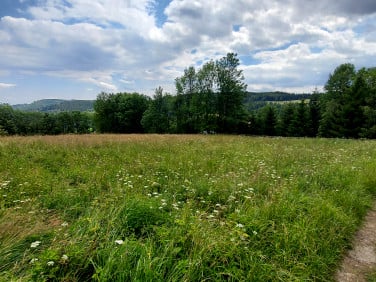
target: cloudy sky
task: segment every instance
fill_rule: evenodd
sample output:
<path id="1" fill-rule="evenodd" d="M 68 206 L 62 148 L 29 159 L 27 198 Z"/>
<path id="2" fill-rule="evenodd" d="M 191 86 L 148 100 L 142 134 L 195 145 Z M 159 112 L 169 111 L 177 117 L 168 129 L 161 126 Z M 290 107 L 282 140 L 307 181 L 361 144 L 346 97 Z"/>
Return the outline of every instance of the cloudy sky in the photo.
<path id="1" fill-rule="evenodd" d="M 270 91 L 311 92 L 316 86 L 319 90 L 337 65 L 348 62 L 355 64 L 356 68 L 376 66 L 376 0 L 370 0 L 264 0 L 87 0 L 0 0 L 0 103 L 18 104 L 45 98 L 80 99 L 95 99 L 99 92 L 136 92 L 152 95 L 155 88 L 161 85 L 167 92 L 174 93 L 174 79 L 182 74 L 183 69 L 191 65 L 199 67 L 208 60 L 223 57 L 228 52 L 237 52 L 250 91 Z"/>

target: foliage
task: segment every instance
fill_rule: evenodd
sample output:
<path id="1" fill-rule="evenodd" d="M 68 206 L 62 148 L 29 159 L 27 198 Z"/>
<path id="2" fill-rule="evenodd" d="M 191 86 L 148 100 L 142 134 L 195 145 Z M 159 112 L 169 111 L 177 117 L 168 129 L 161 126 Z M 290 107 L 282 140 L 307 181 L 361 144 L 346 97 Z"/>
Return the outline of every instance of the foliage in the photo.
<path id="1" fill-rule="evenodd" d="M 242 70 L 238 70 L 239 62 L 237 55 L 230 52 L 227 56 L 215 61 L 210 61 L 204 64 L 202 68 L 197 71 L 192 66 L 186 69 L 183 76 L 176 79 L 176 87 L 177 93 L 176 102 L 177 132 L 186 132 L 191 133 L 216 131 L 221 132 L 234 133 L 238 132 L 245 115 L 244 106 L 244 101 L 246 90 L 246 85 L 243 80 Z"/>
<path id="2" fill-rule="evenodd" d="M 330 76 L 326 86 L 327 93 L 322 96 L 322 117 L 319 128 L 319 135 L 325 137 L 343 137 L 347 138 L 371 137 L 374 125 L 373 110 L 374 106 L 372 102 L 375 91 L 374 81 L 376 80 L 376 74 L 373 69 L 362 69 L 357 72 L 352 64 L 343 64 L 336 68 L 333 74 Z"/>
<path id="3" fill-rule="evenodd" d="M 146 132 L 151 133 L 171 133 L 175 132 L 175 122 L 173 117 L 174 115 L 174 99 L 171 95 L 163 93 L 163 89 L 160 87 L 155 90 L 155 94 L 147 109 L 144 113 L 141 122 L 142 126 Z"/>
<path id="4" fill-rule="evenodd" d="M 369 140 L 270 138 L 214 135 L 80 135 L 21 137 L 0 137 L 0 281 L 222 281 L 330 281 L 355 232 L 376 194 L 376 143 Z"/>
<path id="5" fill-rule="evenodd" d="M 77 134 L 90 133 L 93 129 L 92 114 L 90 113 L 74 111 L 70 112 L 45 113 L 35 112 L 29 112 L 14 110 L 11 106 L 5 105 L 0 105 L 0 135 L 24 135 L 47 134 L 64 134 L 73 133 Z"/>
<path id="6" fill-rule="evenodd" d="M 149 99 L 147 96 L 136 93 L 121 93 L 113 94 L 101 93 L 97 98 L 94 105 L 95 113 L 96 128 L 100 132 L 125 133 L 138 133 L 144 131 L 141 122 L 144 112 L 148 109 Z"/>

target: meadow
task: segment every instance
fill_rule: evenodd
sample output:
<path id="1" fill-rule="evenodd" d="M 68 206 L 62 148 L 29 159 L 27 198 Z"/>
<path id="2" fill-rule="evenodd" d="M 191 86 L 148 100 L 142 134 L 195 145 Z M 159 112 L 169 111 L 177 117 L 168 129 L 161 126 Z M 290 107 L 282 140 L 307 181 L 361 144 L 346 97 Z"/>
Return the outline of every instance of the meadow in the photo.
<path id="1" fill-rule="evenodd" d="M 0 281 L 332 281 L 337 268 L 365 214 L 372 204 L 376 194 L 376 142 L 365 140 L 277 138 L 237 136 L 207 135 L 64 135 L 66 136 L 0 137 Z"/>

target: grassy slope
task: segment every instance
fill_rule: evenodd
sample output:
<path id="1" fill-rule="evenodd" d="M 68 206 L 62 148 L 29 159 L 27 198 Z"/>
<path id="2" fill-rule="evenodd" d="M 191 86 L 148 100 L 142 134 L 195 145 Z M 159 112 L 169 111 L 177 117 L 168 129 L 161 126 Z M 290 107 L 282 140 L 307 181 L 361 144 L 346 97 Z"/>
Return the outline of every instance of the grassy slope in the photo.
<path id="1" fill-rule="evenodd" d="M 205 280 L 256 281 L 330 281 L 342 253 L 349 245 L 351 237 L 371 203 L 376 191 L 376 143 L 372 141 L 309 139 L 256 138 L 228 136 L 91 135 L 93 136 L 20 137 L 0 138 L 0 281 L 18 280 L 23 281 L 52 279 L 71 281 L 84 281 L 93 278 L 99 281 L 193 281 Z M 41 241 L 37 248 L 31 248 L 31 243 Z"/>

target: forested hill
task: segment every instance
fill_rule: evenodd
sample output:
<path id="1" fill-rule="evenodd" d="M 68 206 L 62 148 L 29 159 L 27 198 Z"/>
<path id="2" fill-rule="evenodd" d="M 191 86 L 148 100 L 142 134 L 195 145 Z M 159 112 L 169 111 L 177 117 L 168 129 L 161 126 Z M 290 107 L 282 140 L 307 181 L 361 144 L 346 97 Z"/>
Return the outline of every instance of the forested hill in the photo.
<path id="1" fill-rule="evenodd" d="M 43 112 L 50 113 L 54 112 L 75 111 L 93 111 L 93 107 L 95 100 L 74 100 L 52 99 L 45 99 L 41 100 L 35 101 L 29 104 L 22 104 L 12 105 L 12 109 L 31 112 Z M 277 102 L 289 101 L 307 99 L 309 98 L 310 94 L 294 94 L 283 92 L 275 91 L 277 92 L 247 92 L 245 104 L 253 104 L 257 108 L 265 104 L 261 102 Z M 260 102 L 260 104 L 256 102 Z"/>
<path id="2" fill-rule="evenodd" d="M 259 102 L 266 101 L 270 102 L 291 101 L 297 100 L 310 99 L 309 98 L 311 94 L 293 94 L 284 92 L 276 91 L 274 92 L 247 92 L 246 98 L 246 102 Z"/>
<path id="3" fill-rule="evenodd" d="M 24 104 L 12 105 L 13 109 L 17 110 L 33 112 L 47 112 L 45 113 L 54 112 L 78 111 L 84 112 L 82 111 L 93 111 L 94 100 L 73 100 L 51 99 L 44 99 L 33 102 L 29 104 Z"/>
<path id="4" fill-rule="evenodd" d="M 276 91 L 274 92 L 247 92 L 245 98 L 244 103 L 247 109 L 250 111 L 256 110 L 262 108 L 268 104 L 269 103 L 276 103 L 296 101 L 310 99 L 311 95 L 312 94 L 295 94 L 284 92 Z"/>

